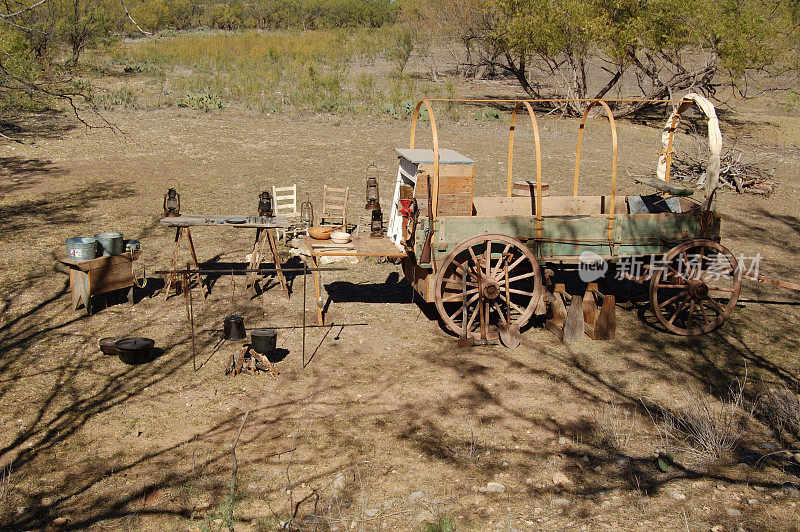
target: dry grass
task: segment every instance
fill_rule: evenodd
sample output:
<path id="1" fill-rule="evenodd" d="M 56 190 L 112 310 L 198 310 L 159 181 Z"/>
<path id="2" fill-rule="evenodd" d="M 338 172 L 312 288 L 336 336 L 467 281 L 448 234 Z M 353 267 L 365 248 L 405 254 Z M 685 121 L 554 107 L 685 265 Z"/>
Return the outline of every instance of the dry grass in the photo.
<path id="1" fill-rule="evenodd" d="M 11 488 L 11 480 L 12 464 L 8 464 L 0 470 L 0 515 L 2 515 L 2 511 L 4 510 L 8 500 Z"/>
<path id="2" fill-rule="evenodd" d="M 753 407 L 746 402 L 744 396 L 744 381 L 738 382 L 731 389 L 728 397 L 718 401 L 709 395 L 686 394 L 693 398 L 684 407 L 675 409 L 658 406 L 659 422 L 651 415 L 658 431 L 662 452 L 676 451 L 683 455 L 683 460 L 686 464 L 706 466 L 724 464 L 728 462 L 732 453 L 741 439 L 753 414 Z"/>
<path id="3" fill-rule="evenodd" d="M 800 401 L 794 393 L 786 387 L 769 389 L 761 398 L 760 403 L 760 409 L 769 424 L 781 438 L 792 438 L 793 442 L 795 438 L 800 437 Z"/>
<path id="4" fill-rule="evenodd" d="M 378 58 L 388 55 L 393 43 L 393 28 L 374 29 L 301 31 L 297 30 L 274 31 L 200 32 L 118 43 L 106 56 L 95 57 L 98 64 L 110 61 L 125 68 L 129 72 L 139 73 L 160 83 L 157 106 L 173 105 L 178 98 L 200 95 L 214 95 L 228 104 L 240 104 L 262 111 L 273 112 L 288 106 L 319 111 L 380 111 L 380 102 L 394 98 L 397 91 L 403 92 L 399 98 L 409 98 L 412 91 L 402 90 L 405 82 L 397 78 L 377 91 L 375 87 L 375 79 L 371 74 L 353 71 L 368 65 L 373 65 Z M 129 78 L 125 83 L 132 86 L 135 82 Z"/>
<path id="5" fill-rule="evenodd" d="M 616 451 L 620 452 L 627 448 L 636 433 L 637 427 L 637 417 L 636 413 L 624 408 L 615 401 L 605 402 L 593 416 L 595 422 L 604 441 L 608 444 Z"/>

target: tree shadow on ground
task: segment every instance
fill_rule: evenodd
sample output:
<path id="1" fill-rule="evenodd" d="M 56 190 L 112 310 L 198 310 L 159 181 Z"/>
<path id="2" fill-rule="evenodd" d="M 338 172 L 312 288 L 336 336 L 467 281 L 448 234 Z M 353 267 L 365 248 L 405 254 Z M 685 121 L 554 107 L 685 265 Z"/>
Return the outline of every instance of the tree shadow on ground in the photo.
<path id="1" fill-rule="evenodd" d="M 36 185 L 47 179 L 57 178 L 67 175 L 67 171 L 56 165 L 50 160 L 44 159 L 28 158 L 16 156 L 0 157 L 0 193 L 7 194 L 26 189 Z"/>
<path id="2" fill-rule="evenodd" d="M 93 182 L 83 187 L 34 199 L 25 199 L 12 204 L 0 205 L 0 216 L 5 221 L 0 229 L 0 237 L 11 234 L 29 232 L 35 228 L 73 225 L 85 223 L 91 220 L 88 208 L 102 201 L 129 198 L 135 194 L 135 190 L 128 185 L 111 180 Z"/>
<path id="3" fill-rule="evenodd" d="M 14 139 L 22 137 L 29 137 L 39 139 L 55 139 L 62 138 L 69 132 L 75 128 L 76 124 L 70 115 L 60 110 L 51 110 L 19 115 L 0 121 L 0 132 Z"/>

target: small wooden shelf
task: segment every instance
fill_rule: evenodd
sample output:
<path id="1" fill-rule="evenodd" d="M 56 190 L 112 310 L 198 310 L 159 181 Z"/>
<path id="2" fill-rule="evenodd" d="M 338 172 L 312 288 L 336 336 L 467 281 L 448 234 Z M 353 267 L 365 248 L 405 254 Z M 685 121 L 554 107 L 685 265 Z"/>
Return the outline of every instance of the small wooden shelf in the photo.
<path id="1" fill-rule="evenodd" d="M 86 261 L 76 261 L 69 259 L 63 259 L 59 261 L 69 267 L 72 308 L 77 310 L 82 303 L 88 315 L 92 315 L 91 296 L 125 288 L 128 288 L 128 301 L 133 305 L 133 288 L 134 282 L 132 266 L 132 262 L 139 258 L 141 251 L 137 251 L 133 253 L 128 252 L 117 255 L 100 257 Z"/>

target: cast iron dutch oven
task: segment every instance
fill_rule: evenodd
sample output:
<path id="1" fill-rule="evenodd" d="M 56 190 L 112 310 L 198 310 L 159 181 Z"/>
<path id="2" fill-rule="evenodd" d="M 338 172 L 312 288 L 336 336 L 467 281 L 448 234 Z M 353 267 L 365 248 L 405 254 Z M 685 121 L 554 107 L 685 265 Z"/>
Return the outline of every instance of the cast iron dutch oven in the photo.
<path id="1" fill-rule="evenodd" d="M 115 347 L 118 352 L 121 361 L 128 364 L 140 364 L 148 361 L 153 357 L 154 340 L 142 337 L 129 337 L 120 339 L 115 343 Z"/>
<path id="2" fill-rule="evenodd" d="M 252 347 L 257 353 L 264 354 L 268 354 L 273 352 L 276 350 L 277 330 L 270 328 L 261 328 L 251 330 L 251 341 Z"/>

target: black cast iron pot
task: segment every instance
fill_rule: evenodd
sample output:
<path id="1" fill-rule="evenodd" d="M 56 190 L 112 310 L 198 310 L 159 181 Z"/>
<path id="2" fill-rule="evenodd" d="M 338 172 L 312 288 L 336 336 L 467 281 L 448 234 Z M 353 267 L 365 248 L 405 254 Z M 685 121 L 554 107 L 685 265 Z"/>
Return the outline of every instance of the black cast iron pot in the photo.
<path id="1" fill-rule="evenodd" d="M 148 361 L 153 358 L 154 340 L 142 337 L 129 337 L 120 339 L 115 343 L 115 347 L 119 355 L 121 361 L 127 364 L 140 364 Z"/>
<path id="2" fill-rule="evenodd" d="M 243 317 L 235 312 L 225 317 L 223 321 L 223 336 L 225 340 L 241 340 L 246 339 L 246 332 Z"/>
<path id="3" fill-rule="evenodd" d="M 263 328 L 259 329 L 255 329 L 251 331 L 251 344 L 253 349 L 258 353 L 266 355 L 275 351 L 277 343 L 277 333 L 275 329 L 267 328 Z"/>

